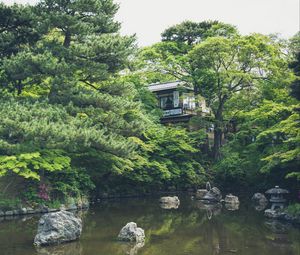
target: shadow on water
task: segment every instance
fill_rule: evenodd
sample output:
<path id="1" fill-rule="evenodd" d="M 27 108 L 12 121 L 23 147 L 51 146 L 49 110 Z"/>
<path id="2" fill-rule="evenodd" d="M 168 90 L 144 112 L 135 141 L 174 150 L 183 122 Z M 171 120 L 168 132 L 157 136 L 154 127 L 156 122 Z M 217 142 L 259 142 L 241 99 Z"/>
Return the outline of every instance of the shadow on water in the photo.
<path id="1" fill-rule="evenodd" d="M 260 255 L 300 255 L 300 231 L 291 225 L 280 222 L 267 220 L 263 217 L 263 213 L 255 210 L 250 204 L 241 204 L 240 208 L 225 206 L 221 204 L 204 204 L 199 201 L 193 201 L 189 198 L 181 197 L 180 206 L 176 209 L 167 209 L 161 208 L 157 199 L 126 199 L 105 201 L 93 206 L 88 212 L 82 215 L 84 226 L 82 235 L 79 241 L 52 247 L 35 248 L 32 244 L 37 226 L 38 216 L 7 220 L 0 222 L 0 255 L 7 255 L 122 255 L 126 254 L 133 255 L 191 255 L 195 254 L 215 255 L 219 254 Z M 129 221 L 133 221 L 145 230 L 146 238 L 145 244 L 136 245 L 128 243 L 118 242 L 116 238 L 121 228 Z"/>

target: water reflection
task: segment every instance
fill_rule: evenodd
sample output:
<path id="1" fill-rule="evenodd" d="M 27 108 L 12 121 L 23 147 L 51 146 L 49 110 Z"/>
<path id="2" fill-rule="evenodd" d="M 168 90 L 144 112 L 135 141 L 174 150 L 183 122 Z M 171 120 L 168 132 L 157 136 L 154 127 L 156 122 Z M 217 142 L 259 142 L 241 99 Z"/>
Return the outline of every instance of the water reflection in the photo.
<path id="1" fill-rule="evenodd" d="M 38 217 L 34 217 L 25 221 L 19 220 L 4 221 L 0 222 L 0 255 L 96 255 L 100 254 L 111 255 L 195 255 L 203 254 L 208 255 L 232 254 L 247 255 L 257 254 L 270 255 L 300 255 L 300 232 L 292 226 L 272 221 L 266 221 L 262 214 L 248 207 L 241 207 L 235 211 L 229 211 L 220 204 L 204 204 L 199 201 L 192 201 L 188 199 L 180 198 L 181 204 L 177 210 L 163 210 L 159 207 L 158 199 L 133 199 L 113 201 L 104 204 L 100 203 L 83 216 L 83 233 L 79 241 L 54 247 L 47 247 L 36 250 L 32 243 L 36 232 Z M 140 245 L 118 242 L 116 238 L 124 223 L 134 221 L 145 230 L 146 238 L 145 244 Z"/>
<path id="2" fill-rule="evenodd" d="M 280 221 L 274 220 L 267 220 L 265 223 L 266 227 L 270 230 L 271 230 L 272 235 L 268 236 L 268 241 L 271 245 L 284 251 L 288 254 L 292 254 L 292 243 L 289 239 L 289 237 L 288 233 L 292 226 L 288 223 L 278 222 Z"/>
<path id="3" fill-rule="evenodd" d="M 82 247 L 79 241 L 77 241 L 75 242 L 67 243 L 54 246 L 38 247 L 36 249 L 38 255 L 81 255 L 83 254 L 82 249 Z"/>
<path id="4" fill-rule="evenodd" d="M 268 204 L 269 203 L 262 203 L 258 204 L 254 204 L 254 209 L 257 211 L 261 211 L 265 210 Z"/>
<path id="5" fill-rule="evenodd" d="M 124 254 L 133 255 L 137 255 L 139 250 L 143 247 L 144 247 L 145 243 L 144 242 L 138 243 L 127 243 L 123 242 L 119 245 L 121 246 L 124 253 Z"/>
<path id="6" fill-rule="evenodd" d="M 160 203 L 160 207 L 163 209 L 168 209 L 166 210 L 173 209 L 178 209 L 179 205 L 180 204 L 171 203 L 167 204 L 169 203 Z"/>
<path id="7" fill-rule="evenodd" d="M 197 200 L 199 201 L 195 201 L 195 204 L 198 209 L 203 210 L 206 212 L 207 219 L 211 220 L 213 216 L 215 216 L 221 213 L 222 208 L 222 204 L 220 203 L 202 203 L 204 202 Z"/>

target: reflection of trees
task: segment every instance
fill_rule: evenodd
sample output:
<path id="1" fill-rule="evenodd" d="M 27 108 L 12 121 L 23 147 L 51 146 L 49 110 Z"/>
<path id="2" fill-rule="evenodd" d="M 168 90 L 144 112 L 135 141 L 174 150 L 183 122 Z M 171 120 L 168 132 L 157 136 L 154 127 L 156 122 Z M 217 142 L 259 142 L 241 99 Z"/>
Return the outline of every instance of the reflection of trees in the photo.
<path id="1" fill-rule="evenodd" d="M 287 231 L 284 237 L 287 241 L 287 246 L 278 249 L 274 244 L 273 240 L 277 243 L 276 234 L 269 226 L 264 224 L 265 220 L 259 213 L 248 208 L 242 208 L 238 211 L 228 211 L 223 209 L 204 206 L 194 201 L 185 204 L 184 199 L 178 210 L 164 210 L 159 207 L 158 199 L 154 200 L 121 200 L 92 208 L 83 218 L 84 227 L 80 241 L 55 247 L 39 250 L 37 255 L 82 255 L 105 254 L 123 255 L 128 254 L 133 255 L 152 255 L 156 254 L 163 255 L 202 254 L 210 255 L 231 254 L 251 255 L 255 254 L 274 255 L 300 255 L 300 233 L 292 228 Z M 25 254 L 36 254 L 35 249 L 32 244 L 33 238 L 36 232 L 38 218 L 33 218 L 23 222 L 19 219 L 0 223 L 0 247 L 4 250 L 9 249 L 10 254 L 18 255 Z M 145 230 L 146 240 L 144 247 L 136 246 L 132 244 L 118 242 L 116 238 L 121 228 L 129 221 L 134 221 Z M 213 215 L 210 221 L 206 215 L 209 208 Z"/>
<path id="2" fill-rule="evenodd" d="M 292 254 L 292 249 L 291 242 L 289 239 L 288 232 L 291 227 L 291 225 L 287 223 L 280 222 L 276 220 L 268 220 L 266 221 L 265 222 L 265 226 L 270 230 L 270 234 L 266 238 L 270 244 L 271 245 L 278 248 L 283 250 L 289 254 Z"/>
<path id="3" fill-rule="evenodd" d="M 97 208 L 91 209 L 84 219 L 84 225 L 83 234 L 80 240 L 84 248 L 83 254 L 106 254 L 123 255 L 127 254 L 150 255 L 157 254 L 161 255 L 202 254 L 212 255 L 227 254 L 236 254 L 251 255 L 255 254 L 274 255 L 281 255 L 285 254 L 270 244 L 266 237 L 272 236 L 271 231 L 265 227 L 263 219 L 258 213 L 247 209 L 246 210 L 232 211 L 223 210 L 218 206 L 209 205 L 203 206 L 195 201 L 185 205 L 180 206 L 177 210 L 164 210 L 159 207 L 158 200 L 149 201 L 123 201 L 105 205 L 101 205 Z M 138 247 L 133 244 L 123 243 L 117 242 L 116 238 L 122 226 L 130 221 L 134 221 L 145 230 L 146 240 L 144 247 Z M 294 236 L 288 238 L 295 243 L 300 236 L 298 231 Z M 212 211 L 213 216 L 209 221 L 207 215 L 208 210 Z M 294 253 L 287 253 L 291 255 Z"/>

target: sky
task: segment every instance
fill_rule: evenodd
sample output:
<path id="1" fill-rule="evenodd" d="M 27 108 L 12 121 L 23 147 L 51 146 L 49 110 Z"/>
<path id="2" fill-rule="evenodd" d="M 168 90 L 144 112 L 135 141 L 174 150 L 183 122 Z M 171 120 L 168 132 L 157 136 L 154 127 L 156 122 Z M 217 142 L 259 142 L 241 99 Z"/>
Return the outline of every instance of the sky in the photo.
<path id="1" fill-rule="evenodd" d="M 297 33 L 300 29 L 300 0 L 114 0 L 121 5 L 116 19 L 122 23 L 121 34 L 128 35 L 136 34 L 138 39 L 139 46 L 147 46 L 160 41 L 160 34 L 167 28 L 182 21 L 189 20 L 198 22 L 206 20 L 216 20 L 231 24 L 236 26 L 243 35 L 255 32 L 266 34 L 279 34 L 284 38 L 288 38 Z M 2 2 L 9 4 L 14 2 L 35 4 L 36 0 L 2 0 Z"/>

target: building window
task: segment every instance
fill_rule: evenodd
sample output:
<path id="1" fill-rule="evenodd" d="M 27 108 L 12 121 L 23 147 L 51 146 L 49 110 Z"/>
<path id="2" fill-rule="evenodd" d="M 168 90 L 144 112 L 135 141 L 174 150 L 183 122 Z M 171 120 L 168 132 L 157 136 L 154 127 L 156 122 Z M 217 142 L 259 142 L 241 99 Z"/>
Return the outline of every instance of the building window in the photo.
<path id="1" fill-rule="evenodd" d="M 170 109 L 174 108 L 173 99 L 173 95 L 168 95 L 160 97 L 160 108 L 163 109 Z"/>
<path id="2" fill-rule="evenodd" d="M 185 93 L 183 95 L 183 109 L 187 109 L 192 110 L 196 108 L 195 97 L 192 95 Z"/>

